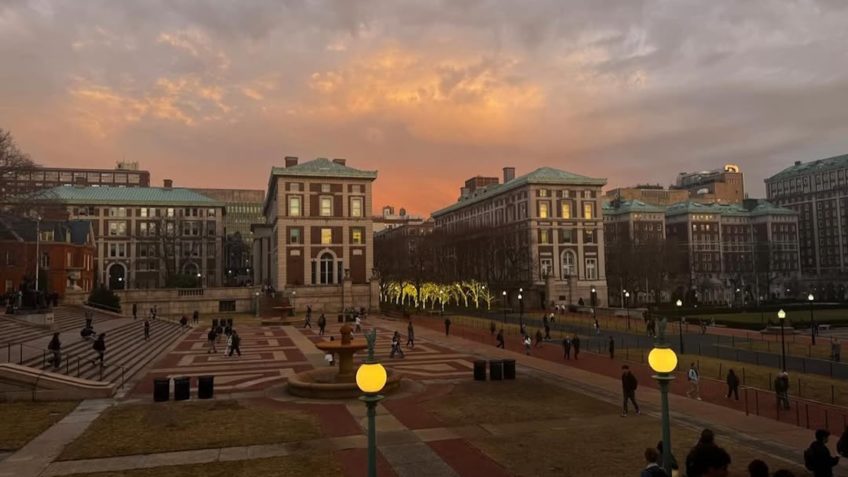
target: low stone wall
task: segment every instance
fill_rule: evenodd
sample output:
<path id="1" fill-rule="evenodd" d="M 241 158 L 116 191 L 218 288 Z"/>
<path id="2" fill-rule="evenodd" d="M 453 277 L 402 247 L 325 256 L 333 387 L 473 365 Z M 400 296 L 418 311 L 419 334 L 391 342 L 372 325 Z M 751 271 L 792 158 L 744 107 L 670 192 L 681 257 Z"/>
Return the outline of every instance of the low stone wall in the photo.
<path id="1" fill-rule="evenodd" d="M 378 295 L 378 288 L 376 282 L 372 284 L 361 284 L 353 285 L 349 282 L 343 286 L 303 286 L 284 290 L 281 296 L 288 297 L 293 296 L 293 303 L 296 312 L 304 312 L 310 304 L 314 313 L 340 313 L 343 307 L 364 308 L 372 312 L 378 310 L 379 306 Z"/>
<path id="2" fill-rule="evenodd" d="M 114 292 L 121 298 L 121 314 L 125 316 L 132 316 L 132 306 L 136 303 L 139 319 L 149 315 L 149 310 L 155 306 L 159 315 L 185 315 L 190 316 L 195 310 L 202 314 L 235 313 L 253 313 L 255 305 L 255 296 L 256 288 L 240 287 L 221 287 L 215 288 L 181 289 L 146 289 L 118 290 Z"/>

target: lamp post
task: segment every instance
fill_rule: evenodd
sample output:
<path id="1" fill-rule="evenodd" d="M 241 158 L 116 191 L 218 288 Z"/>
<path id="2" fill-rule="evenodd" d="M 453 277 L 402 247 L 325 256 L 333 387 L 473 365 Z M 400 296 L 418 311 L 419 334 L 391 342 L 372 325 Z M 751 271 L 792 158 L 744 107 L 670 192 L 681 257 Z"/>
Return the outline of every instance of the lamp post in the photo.
<path id="1" fill-rule="evenodd" d="M 665 330 L 666 326 L 665 319 L 663 319 L 655 346 L 649 354 L 648 359 L 649 365 L 656 374 L 652 377 L 657 380 L 660 387 L 661 397 L 662 437 L 663 443 L 662 466 L 670 476 L 671 474 L 671 462 L 672 448 L 671 444 L 668 393 L 669 384 L 674 378 L 671 374 L 677 366 L 678 359 L 674 351 L 670 348 L 665 339 Z"/>
<path id="2" fill-rule="evenodd" d="M 626 313 L 627 329 L 630 330 L 631 326 L 630 327 L 629 307 L 629 303 L 630 293 L 627 291 L 625 291 L 624 296 L 624 304 Z"/>
<path id="3" fill-rule="evenodd" d="M 384 387 L 387 380 L 387 374 L 385 369 L 374 357 L 374 345 L 376 338 L 376 330 L 364 333 L 368 346 L 368 355 L 366 361 L 358 369 L 356 375 L 356 381 L 358 388 L 365 394 L 358 399 L 366 404 L 368 423 L 368 477 L 377 477 L 376 458 L 376 427 L 375 420 L 377 403 L 384 398 L 378 394 Z"/>
<path id="4" fill-rule="evenodd" d="M 683 318 L 681 312 L 683 304 L 682 300 L 678 299 L 676 303 L 677 312 L 679 320 L 679 327 L 678 325 L 679 333 L 679 346 L 681 354 L 685 354 L 684 342 L 683 333 Z"/>
<path id="5" fill-rule="evenodd" d="M 763 297 L 761 296 L 759 296 L 759 300 L 757 305 L 760 310 L 761 320 L 761 324 L 765 323 L 764 322 L 764 316 L 762 307 Z"/>
<path id="6" fill-rule="evenodd" d="M 815 297 L 811 292 L 808 296 L 808 300 L 810 304 L 810 309 L 811 341 L 812 345 L 816 345 L 816 328 L 814 318 L 814 303 Z"/>
<path id="7" fill-rule="evenodd" d="M 781 352 L 782 350 L 781 357 L 782 369 L 785 373 L 786 370 L 785 351 L 785 344 L 784 325 L 786 314 L 784 310 L 780 309 L 777 314 L 780 323 L 781 335 Z"/>
<path id="8" fill-rule="evenodd" d="M 591 295 L 590 300 L 591 298 L 592 313 L 592 317 L 594 318 L 596 314 L 596 301 L 597 297 L 596 293 L 596 288 L 592 285 L 590 292 L 591 290 Z"/>
<path id="9" fill-rule="evenodd" d="M 259 316 L 259 300 L 260 292 L 256 291 L 254 295 L 255 297 L 254 301 L 255 309 L 255 317 L 258 318 Z"/>
<path id="10" fill-rule="evenodd" d="M 203 287 L 202 276 L 202 274 L 201 273 L 197 273 L 197 277 L 198 283 L 201 288 Z"/>
<path id="11" fill-rule="evenodd" d="M 36 244 L 35 277 L 35 291 L 38 292 L 39 290 L 39 281 L 40 259 L 40 225 L 41 217 L 37 215 L 36 218 Z"/>
<path id="12" fill-rule="evenodd" d="M 520 289 L 520 291 L 518 295 L 519 305 L 520 319 L 520 323 L 523 323 L 523 314 L 524 310 L 523 299 L 523 294 L 520 292 L 523 292 L 523 289 Z"/>
<path id="13" fill-rule="evenodd" d="M 505 327 L 505 324 L 507 312 L 507 292 L 505 289 L 502 293 L 503 301 L 502 305 L 503 313 L 503 327 Z"/>

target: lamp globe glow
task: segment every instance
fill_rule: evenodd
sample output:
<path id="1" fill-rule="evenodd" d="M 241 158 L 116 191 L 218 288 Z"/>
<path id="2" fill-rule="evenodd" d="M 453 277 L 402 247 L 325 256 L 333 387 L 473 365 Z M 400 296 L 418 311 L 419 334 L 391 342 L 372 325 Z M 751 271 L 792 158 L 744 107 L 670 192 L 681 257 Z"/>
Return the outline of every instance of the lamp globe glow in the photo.
<path id="1" fill-rule="evenodd" d="M 808 300 L 810 301 L 814 301 L 815 298 L 813 294 L 811 292 L 808 296 Z"/>
<path id="2" fill-rule="evenodd" d="M 777 314 L 777 317 L 781 320 L 785 319 L 786 317 L 786 312 L 782 309 L 780 309 Z"/>
<path id="3" fill-rule="evenodd" d="M 676 302 L 676 306 L 681 307 L 683 304 L 682 300 L 678 299 Z"/>
<path id="4" fill-rule="evenodd" d="M 387 380 L 387 374 L 385 368 L 379 363 L 363 363 L 358 369 L 356 375 L 356 382 L 358 387 L 363 393 L 370 394 L 378 394 L 384 387 Z"/>
<path id="5" fill-rule="evenodd" d="M 678 360 L 674 351 L 670 348 L 653 348 L 649 354 L 648 359 L 649 364 L 652 370 L 657 373 L 671 373 L 677 366 Z"/>

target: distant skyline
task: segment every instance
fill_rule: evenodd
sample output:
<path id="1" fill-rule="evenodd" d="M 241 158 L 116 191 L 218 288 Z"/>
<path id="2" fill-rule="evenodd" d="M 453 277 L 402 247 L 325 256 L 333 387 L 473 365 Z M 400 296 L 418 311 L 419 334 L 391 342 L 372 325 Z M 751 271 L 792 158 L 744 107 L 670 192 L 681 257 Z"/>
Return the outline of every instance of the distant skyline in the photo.
<path id="1" fill-rule="evenodd" d="M 375 212 L 388 203 L 424 216 L 455 201 L 464 180 L 474 175 L 501 176 L 502 166 L 515 166 L 518 176 L 545 165 L 608 180 L 608 188 L 644 183 L 672 184 L 678 172 L 715 169 L 728 162 L 740 165 L 750 196 L 764 195 L 763 179 L 800 160 L 810 161 L 848 152 L 848 3 L 840 0 L 591 1 L 423 0 L 208 1 L 0 0 L 0 123 L 37 162 L 50 166 L 113 167 L 118 160 L 137 161 L 152 174 L 153 185 L 171 177 L 177 186 L 265 189 L 271 166 L 282 165 L 284 156 L 346 158 L 350 167 L 379 170 L 373 204 Z"/>

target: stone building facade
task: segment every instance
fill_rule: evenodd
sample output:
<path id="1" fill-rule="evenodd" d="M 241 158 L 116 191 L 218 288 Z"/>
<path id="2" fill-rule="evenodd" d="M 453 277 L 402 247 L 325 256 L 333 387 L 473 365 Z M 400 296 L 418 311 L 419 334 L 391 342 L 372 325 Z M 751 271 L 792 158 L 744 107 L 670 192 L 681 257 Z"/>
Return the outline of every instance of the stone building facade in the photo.
<path id="1" fill-rule="evenodd" d="M 42 196 L 48 205 L 71 219 L 86 220 L 92 223 L 97 251 L 95 258 L 95 281 L 113 289 L 167 287 L 178 276 L 193 277 L 192 286 L 212 287 L 221 286 L 224 227 L 223 222 L 224 204 L 187 189 L 168 187 L 159 188 L 145 187 L 84 187 L 76 185 L 58 187 L 45 191 Z"/>
<path id="2" fill-rule="evenodd" d="M 605 179 L 591 178 L 548 167 L 541 168 L 516 178 L 514 168 L 508 167 L 504 170 L 503 183 L 490 180 L 470 180 L 462 187 L 459 202 L 432 213 L 435 224 L 435 234 L 441 234 L 447 242 L 445 254 L 453 260 L 457 275 L 507 289 L 511 303 L 522 290 L 525 306 L 548 306 L 552 303 L 576 303 L 581 299 L 589 304 L 592 288 L 596 290 L 597 304 L 602 307 L 606 302 L 606 288 L 603 217 L 601 204 L 602 188 L 606 183 Z M 474 264 L 463 260 L 482 249 L 490 249 L 490 257 L 478 256 Z"/>
<path id="3" fill-rule="evenodd" d="M 372 278 L 374 272 L 372 208 L 372 183 L 377 177 L 377 171 L 365 171 L 348 167 L 345 159 L 332 159 L 320 158 L 300 164 L 297 157 L 285 157 L 285 166 L 272 168 L 264 206 L 265 223 L 254 226 L 255 283 L 271 285 L 280 293 L 290 298 L 298 310 L 310 305 L 316 310 L 335 311 L 352 306 L 370 309 L 378 306 L 377 296 L 378 284 Z"/>

